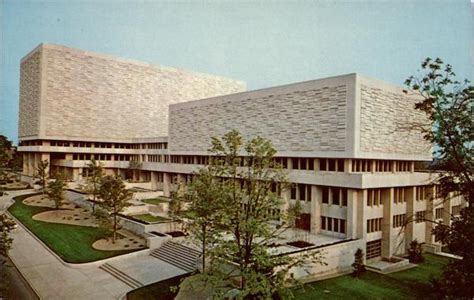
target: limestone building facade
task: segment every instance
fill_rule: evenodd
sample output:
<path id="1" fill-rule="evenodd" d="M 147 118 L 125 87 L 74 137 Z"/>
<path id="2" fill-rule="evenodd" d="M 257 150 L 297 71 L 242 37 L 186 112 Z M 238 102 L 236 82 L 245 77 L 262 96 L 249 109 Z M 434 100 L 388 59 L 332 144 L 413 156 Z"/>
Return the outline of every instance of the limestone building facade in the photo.
<path id="1" fill-rule="evenodd" d="M 50 161 L 52 172 L 63 172 L 70 180 L 81 181 L 84 166 L 93 158 L 102 162 L 107 172 L 125 176 L 130 160 L 140 161 L 142 165 L 137 180 L 148 183 L 151 190 L 162 190 L 167 197 L 179 184 L 191 180 L 193 173 L 208 162 L 208 149 L 211 137 L 220 136 L 232 129 L 238 129 L 247 139 L 259 135 L 272 141 L 277 151 L 276 158 L 287 171 L 292 188 L 282 193 L 287 202 L 301 201 L 304 212 L 298 223 L 299 230 L 339 239 L 343 245 L 332 252 L 331 268 L 337 270 L 352 262 L 353 254 L 358 247 L 362 247 L 368 260 L 392 257 L 405 252 L 409 242 L 415 239 L 434 248 L 438 247 L 432 236 L 432 219 L 448 222 L 452 213 L 457 213 L 462 204 L 460 199 L 455 198 L 446 202 L 436 198 L 436 187 L 433 174 L 415 171 L 415 162 L 431 161 L 431 147 L 418 131 L 406 125 L 416 122 L 427 123 L 424 115 L 412 109 L 417 97 L 402 92 L 402 88 L 356 74 L 351 74 L 246 92 L 243 82 L 136 62 L 56 45 L 41 44 L 21 61 L 20 120 L 19 124 L 20 148 L 24 157 L 24 175 L 32 177 L 37 161 L 46 159 Z M 345 264 L 336 255 L 350 257 Z"/>

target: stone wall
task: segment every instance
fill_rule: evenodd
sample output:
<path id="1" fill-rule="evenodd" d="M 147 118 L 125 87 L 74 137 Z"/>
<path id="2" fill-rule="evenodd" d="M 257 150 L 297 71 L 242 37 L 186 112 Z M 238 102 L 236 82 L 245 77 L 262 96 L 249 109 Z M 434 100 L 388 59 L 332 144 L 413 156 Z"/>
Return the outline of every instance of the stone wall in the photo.
<path id="1" fill-rule="evenodd" d="M 227 96 L 170 106 L 169 148 L 171 152 L 176 151 L 205 151 L 209 148 L 212 136 L 219 137 L 235 128 L 247 139 L 258 135 L 271 140 L 275 148 L 279 151 L 345 151 L 346 140 L 347 88 L 346 84 L 341 84 L 330 86 L 321 86 L 316 80 L 314 84 L 306 83 L 302 85 L 298 84 Z"/>
<path id="2" fill-rule="evenodd" d="M 428 123 L 424 113 L 415 110 L 414 105 L 418 100 L 413 97 L 409 97 L 400 91 L 391 90 L 364 84 L 361 84 L 361 106 L 360 129 L 360 152 L 396 153 L 416 155 L 430 155 L 430 144 L 423 138 L 418 125 Z"/>
<path id="3" fill-rule="evenodd" d="M 39 134 L 40 128 L 40 107 L 41 85 L 41 60 L 42 54 L 40 50 L 32 55 L 26 60 L 21 63 L 20 72 L 20 96 L 19 119 L 19 136 L 22 137 L 34 136 Z"/>
<path id="4" fill-rule="evenodd" d="M 101 138 L 124 140 L 134 138 L 142 138 L 166 136 L 168 129 L 168 108 L 169 104 L 239 92 L 245 90 L 244 83 L 228 79 L 142 63 L 55 45 L 41 45 L 44 70 L 42 77 L 44 88 L 42 102 L 43 111 L 41 115 L 42 129 L 41 136 L 55 138 L 62 137 L 86 139 Z M 38 91 L 30 86 L 31 82 L 25 82 L 22 89 L 29 93 L 27 103 L 38 102 Z M 35 54 L 24 62 L 29 65 L 29 61 L 39 56 Z"/>

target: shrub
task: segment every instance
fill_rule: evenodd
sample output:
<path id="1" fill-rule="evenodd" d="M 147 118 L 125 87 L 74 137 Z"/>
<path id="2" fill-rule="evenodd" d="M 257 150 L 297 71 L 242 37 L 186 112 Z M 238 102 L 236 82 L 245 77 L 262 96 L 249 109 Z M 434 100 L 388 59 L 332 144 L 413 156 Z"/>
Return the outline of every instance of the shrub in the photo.
<path id="1" fill-rule="evenodd" d="M 354 262 L 352 265 L 353 269 L 353 273 L 351 274 L 355 277 L 358 277 L 362 275 L 366 270 L 363 259 L 364 255 L 364 253 L 362 249 L 358 248 L 354 255 L 355 259 L 354 258 Z"/>
<path id="2" fill-rule="evenodd" d="M 408 251 L 409 257 L 409 261 L 412 263 L 419 263 L 424 261 L 424 259 L 422 255 L 422 244 L 420 243 L 415 239 L 410 243 Z"/>

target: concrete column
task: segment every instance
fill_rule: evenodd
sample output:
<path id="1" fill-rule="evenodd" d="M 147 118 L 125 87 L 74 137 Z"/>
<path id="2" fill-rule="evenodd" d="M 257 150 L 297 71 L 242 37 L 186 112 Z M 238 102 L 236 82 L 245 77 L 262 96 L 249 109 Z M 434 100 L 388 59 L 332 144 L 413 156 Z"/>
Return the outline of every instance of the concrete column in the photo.
<path id="1" fill-rule="evenodd" d="M 386 190 L 382 193 L 383 205 L 383 209 L 382 232 L 382 257 L 391 257 L 394 252 L 395 246 L 392 240 L 393 230 L 393 209 L 394 187 Z"/>
<path id="2" fill-rule="evenodd" d="M 433 195 L 435 195 L 435 186 L 433 185 L 430 187 L 431 191 L 432 199 L 428 199 L 427 202 L 426 206 L 425 217 L 427 221 L 425 223 L 425 243 L 429 244 L 433 244 L 432 231 L 433 227 L 434 229 L 434 224 L 432 221 L 436 220 L 435 219 L 434 200 Z"/>
<path id="3" fill-rule="evenodd" d="M 314 161 L 314 171 L 316 172 L 320 171 L 320 168 L 319 159 L 315 158 Z"/>
<path id="4" fill-rule="evenodd" d="M 347 192 L 348 193 L 347 198 L 347 205 L 346 228 L 346 238 L 353 239 L 359 237 L 357 233 L 357 229 L 359 225 L 358 218 L 358 193 L 355 189 L 348 189 Z M 362 202 L 363 205 L 363 201 Z"/>
<path id="5" fill-rule="evenodd" d="M 375 173 L 376 171 L 376 160 L 371 160 L 371 166 L 370 171 L 371 173 Z"/>
<path id="6" fill-rule="evenodd" d="M 392 161 L 391 163 L 392 173 L 395 173 L 396 171 L 397 162 L 396 161 Z"/>
<path id="7" fill-rule="evenodd" d="M 293 169 L 293 163 L 292 158 L 287 158 L 287 165 L 289 170 Z"/>
<path id="8" fill-rule="evenodd" d="M 321 229 L 321 218 L 322 196 L 322 188 L 317 186 L 312 185 L 314 186 L 311 186 L 311 192 L 312 196 L 311 201 L 311 222 L 310 231 L 313 235 L 314 234 L 320 233 Z"/>
<path id="9" fill-rule="evenodd" d="M 344 171 L 347 173 L 351 173 L 352 171 L 352 159 L 345 159 L 344 162 Z"/>
<path id="10" fill-rule="evenodd" d="M 405 192 L 406 208 L 406 212 L 407 222 L 405 230 L 405 246 L 406 248 L 409 244 L 414 238 L 414 233 L 415 213 L 416 215 L 415 208 L 416 188 L 414 187 L 408 187 L 410 188 L 406 188 Z"/>
<path id="11" fill-rule="evenodd" d="M 22 172 L 23 175 L 29 175 L 29 162 L 28 153 L 23 153 L 22 155 L 23 159 L 23 163 Z"/>
<path id="12" fill-rule="evenodd" d="M 283 211 L 287 211 L 289 206 L 291 194 L 291 190 L 288 186 L 287 188 L 282 189 L 281 195 L 283 199 L 283 201 L 282 205 L 280 209 Z"/>
<path id="13" fill-rule="evenodd" d="M 356 219 L 357 217 L 356 228 L 356 233 L 358 238 L 362 239 L 366 239 L 367 233 L 367 220 L 365 214 L 365 205 L 367 197 L 367 190 L 363 189 L 365 190 L 360 190 L 353 196 L 357 198 L 356 205 L 357 203 L 357 212 Z M 350 200 L 348 197 L 348 205 Z M 349 224 L 349 219 L 348 222 Z"/>
<path id="14" fill-rule="evenodd" d="M 157 172 L 150 172 L 151 178 L 151 189 L 153 190 L 157 190 L 158 188 L 158 176 Z"/>
<path id="15" fill-rule="evenodd" d="M 410 171 L 412 174 L 415 170 L 415 163 L 416 162 L 412 161 L 410 163 Z"/>
<path id="16" fill-rule="evenodd" d="M 171 177 L 169 173 L 163 173 L 163 193 L 165 197 L 170 197 L 171 187 Z"/>
<path id="17" fill-rule="evenodd" d="M 78 180 L 82 180 L 83 178 L 83 174 L 82 176 L 83 172 L 83 168 L 78 168 Z"/>
<path id="18" fill-rule="evenodd" d="M 79 169 L 77 168 L 73 168 L 72 171 L 72 176 L 74 181 L 76 181 L 80 180 L 79 175 Z"/>

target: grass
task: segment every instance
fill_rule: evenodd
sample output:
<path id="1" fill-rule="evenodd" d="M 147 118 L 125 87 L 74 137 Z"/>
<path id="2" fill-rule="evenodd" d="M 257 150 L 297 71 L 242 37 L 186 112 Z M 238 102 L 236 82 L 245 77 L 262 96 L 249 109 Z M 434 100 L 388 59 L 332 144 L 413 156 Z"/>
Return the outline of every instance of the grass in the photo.
<path id="1" fill-rule="evenodd" d="M 36 194 L 29 194 L 20 196 L 14 197 L 15 203 L 7 210 L 14 216 L 52 250 L 65 261 L 71 263 L 83 263 L 95 261 L 127 253 L 133 252 L 135 250 L 113 251 L 103 251 L 97 250 L 92 247 L 93 242 L 99 239 L 111 236 L 111 231 L 101 228 L 90 227 L 62 224 L 50 223 L 33 220 L 31 216 L 51 209 L 49 208 L 24 205 L 21 200 Z"/>
<path id="2" fill-rule="evenodd" d="M 170 287 L 178 287 L 183 279 L 189 276 L 190 273 L 178 276 L 145 286 L 127 293 L 126 298 L 128 300 L 143 300 L 166 299 L 174 299 L 178 292 L 178 289 L 174 292 L 170 290 Z"/>
<path id="3" fill-rule="evenodd" d="M 295 291 L 295 299 L 301 300 L 306 299 L 334 299 L 338 298 L 363 299 L 431 299 L 436 298 L 436 294 L 433 294 L 430 287 L 430 279 L 440 275 L 445 265 L 449 262 L 449 258 L 428 254 L 424 254 L 425 262 L 420 264 L 414 268 L 385 275 L 370 272 L 366 272 L 361 278 L 355 278 L 349 275 L 321 281 L 305 285 L 303 290 Z"/>
<path id="4" fill-rule="evenodd" d="M 151 223 L 163 222 L 172 221 L 168 218 L 167 218 L 159 216 L 154 216 L 150 214 L 142 214 L 138 215 L 133 215 L 129 217 Z"/>
<path id="5" fill-rule="evenodd" d="M 156 197 L 158 198 L 142 199 L 143 202 L 150 204 L 158 205 L 162 203 L 168 203 L 171 201 L 164 198 Z"/>

